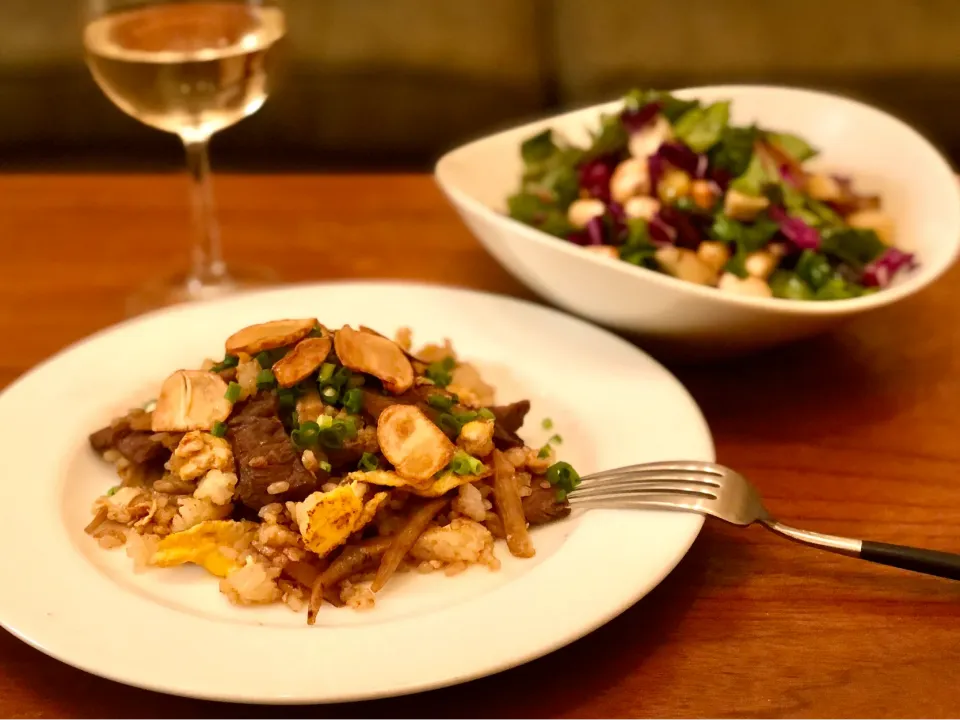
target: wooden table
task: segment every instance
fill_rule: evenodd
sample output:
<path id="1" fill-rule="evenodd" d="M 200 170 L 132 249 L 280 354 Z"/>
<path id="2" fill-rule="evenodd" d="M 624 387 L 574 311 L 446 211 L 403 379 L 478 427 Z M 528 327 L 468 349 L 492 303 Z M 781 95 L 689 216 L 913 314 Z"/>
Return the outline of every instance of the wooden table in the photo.
<path id="1" fill-rule="evenodd" d="M 405 698 L 329 708 L 249 708 L 171 698 L 117 685 L 62 665 L 5 634 L 0 635 L 0 712 L 4 717 L 270 715 L 318 716 L 740 716 L 956 716 L 960 711 L 960 584 L 903 572 L 795 546 L 761 529 L 735 530 L 709 521 L 689 555 L 657 589 L 621 617 L 576 644 L 524 667 L 460 687 Z M 960 551 L 960 270 L 955 270 L 919 296 L 860 320 L 833 336 L 719 366 L 675 369 L 704 409 L 716 438 L 719 460 L 745 471 L 760 488 L 774 513 L 810 529 Z M 183 260 L 189 238 L 184 179 L 176 176 L 23 176 L 0 177 L 0 328 L 6 349 L 0 356 L 0 385 L 74 340 L 122 318 L 122 298 L 136 285 Z M 423 279 L 529 297 L 473 240 L 427 176 L 242 176 L 216 178 L 220 210 L 230 259 L 270 263 L 293 281 L 373 277 Z"/>

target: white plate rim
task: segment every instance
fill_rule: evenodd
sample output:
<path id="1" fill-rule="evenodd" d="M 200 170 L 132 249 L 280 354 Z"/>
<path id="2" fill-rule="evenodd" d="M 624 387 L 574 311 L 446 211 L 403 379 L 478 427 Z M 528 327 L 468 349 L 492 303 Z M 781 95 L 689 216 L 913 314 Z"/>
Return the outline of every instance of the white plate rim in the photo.
<path id="1" fill-rule="evenodd" d="M 87 672 L 119 682 L 149 690 L 193 698 L 243 703 L 286 704 L 330 703 L 398 696 L 449 686 L 497 673 L 541 657 L 579 639 L 617 616 L 658 585 L 685 555 L 698 535 L 703 522 L 702 516 L 676 514 L 677 522 L 684 523 L 687 531 L 684 541 L 675 546 L 671 560 L 663 564 L 659 573 L 649 575 L 599 612 L 557 631 L 552 638 L 506 656 L 486 660 L 469 669 L 377 688 L 341 692 L 307 691 L 279 693 L 241 687 L 229 690 L 177 685 L 136 675 L 136 670 L 125 666 L 104 667 L 90 652 L 85 657 L 54 639 L 23 628 L 25 622 L 8 616 L 8 600 L 0 596 L 0 625 L 20 639 L 50 656 Z M 544 305 L 493 293 L 430 283 L 398 281 L 344 281 L 298 284 L 185 306 L 166 308 L 108 327 L 70 345 L 19 377 L 0 393 L 0 409 L 47 369 L 79 349 L 103 338 L 122 333 L 141 324 L 146 325 L 158 318 L 194 313 L 194 308 L 225 307 L 251 297 L 264 299 L 279 298 L 305 292 L 322 292 L 328 288 L 358 288 L 399 292 L 403 290 L 454 295 L 528 309 L 579 327 L 629 351 L 661 376 L 663 382 L 672 385 L 679 401 L 686 404 L 702 447 L 697 459 L 712 460 L 715 454 L 712 439 L 702 413 L 689 393 L 669 371 L 626 340 L 584 321 Z M 441 626 L 450 609 L 420 622 Z M 249 634 L 263 642 L 272 632 L 257 628 Z M 347 637 L 342 628 L 325 628 L 331 636 Z M 609 520 L 623 514 L 593 510 L 594 517 L 599 512 Z M 196 630 L 198 620 L 194 619 L 185 624 Z M 225 633 L 212 631 L 208 634 L 225 637 Z M 0 569 L 10 563 L 0 558 Z M 405 625 L 412 621 L 400 621 L 395 626 Z M 164 609 L 157 614 L 170 614 Z"/>

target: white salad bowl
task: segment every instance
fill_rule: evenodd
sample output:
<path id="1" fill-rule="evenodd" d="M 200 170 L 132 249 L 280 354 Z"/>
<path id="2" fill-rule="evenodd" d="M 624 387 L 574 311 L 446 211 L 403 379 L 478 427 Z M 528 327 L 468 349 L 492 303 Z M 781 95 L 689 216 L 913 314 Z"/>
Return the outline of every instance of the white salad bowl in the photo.
<path id="1" fill-rule="evenodd" d="M 960 250 L 960 187 L 948 162 L 925 138 L 905 123 L 873 107 L 835 95 L 806 90 L 764 86 L 712 86 L 676 91 L 678 97 L 731 101 L 731 123 L 756 123 L 761 127 L 798 134 L 821 151 L 809 167 L 851 176 L 859 190 L 878 193 L 896 225 L 897 246 L 915 253 L 919 266 L 876 294 L 852 299 L 817 302 L 733 295 L 590 252 L 507 217 L 506 198 L 518 189 L 522 168 L 519 147 L 524 138 L 551 127 L 576 144 L 588 143 L 588 130 L 597 127 L 601 113 L 619 112 L 621 101 L 594 106 L 534 122 L 471 142 L 442 156 L 435 169 L 436 180 L 478 240 L 507 270 L 544 298 L 566 310 L 644 340 L 655 349 L 695 359 L 739 354 L 818 334 L 851 317 L 895 303 L 929 285 L 951 265 Z"/>

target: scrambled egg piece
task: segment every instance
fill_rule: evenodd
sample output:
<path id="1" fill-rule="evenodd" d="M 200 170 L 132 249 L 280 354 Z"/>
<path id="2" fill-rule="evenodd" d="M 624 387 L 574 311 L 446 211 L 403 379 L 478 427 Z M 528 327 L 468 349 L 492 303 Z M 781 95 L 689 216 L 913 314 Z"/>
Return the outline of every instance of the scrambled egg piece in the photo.
<path id="1" fill-rule="evenodd" d="M 367 488 L 362 484 L 355 481 L 347 485 L 342 485 L 328 492 L 315 492 L 298 505 L 296 510 L 297 522 L 306 547 L 322 557 L 341 545 L 355 532 L 361 529 L 371 521 L 379 508 L 387 498 L 387 492 L 378 492 L 364 504 L 363 499 Z"/>
<path id="2" fill-rule="evenodd" d="M 235 473 L 235 464 L 231 446 L 227 440 L 202 431 L 191 431 L 184 435 L 165 467 L 184 481 L 198 483 L 193 495 L 198 500 L 208 500 L 216 505 L 227 505 L 231 502 L 238 479 Z"/>
<path id="3" fill-rule="evenodd" d="M 234 472 L 234 460 L 231 447 L 227 440 L 199 431 L 191 431 L 184 435 L 173 454 L 170 469 L 175 471 L 183 480 L 189 481 L 199 478 L 212 469 L 228 472 Z"/>
<path id="4" fill-rule="evenodd" d="M 190 562 L 201 566 L 214 575 L 225 578 L 230 571 L 239 567 L 235 552 L 223 553 L 224 549 L 232 551 L 243 545 L 243 541 L 252 539 L 257 524 L 247 521 L 207 520 L 183 531 L 172 533 L 160 541 L 151 563 L 161 567 L 170 567 Z"/>

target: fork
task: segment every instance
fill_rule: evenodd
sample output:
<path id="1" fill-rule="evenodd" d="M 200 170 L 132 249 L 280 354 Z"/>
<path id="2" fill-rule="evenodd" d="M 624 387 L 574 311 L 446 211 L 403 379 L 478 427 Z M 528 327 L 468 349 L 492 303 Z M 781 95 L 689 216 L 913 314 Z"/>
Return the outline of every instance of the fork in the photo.
<path id="1" fill-rule="evenodd" d="M 640 464 L 592 474 L 583 478 L 578 486 L 566 496 L 572 507 L 589 508 L 659 509 L 694 512 L 715 517 L 734 525 L 747 526 L 756 522 L 786 538 L 832 552 L 873 562 L 931 575 L 960 580 L 960 555 L 925 549 L 817 533 L 788 526 L 773 518 L 763 505 L 759 493 L 740 473 L 716 463 L 693 461 L 677 461 Z"/>

